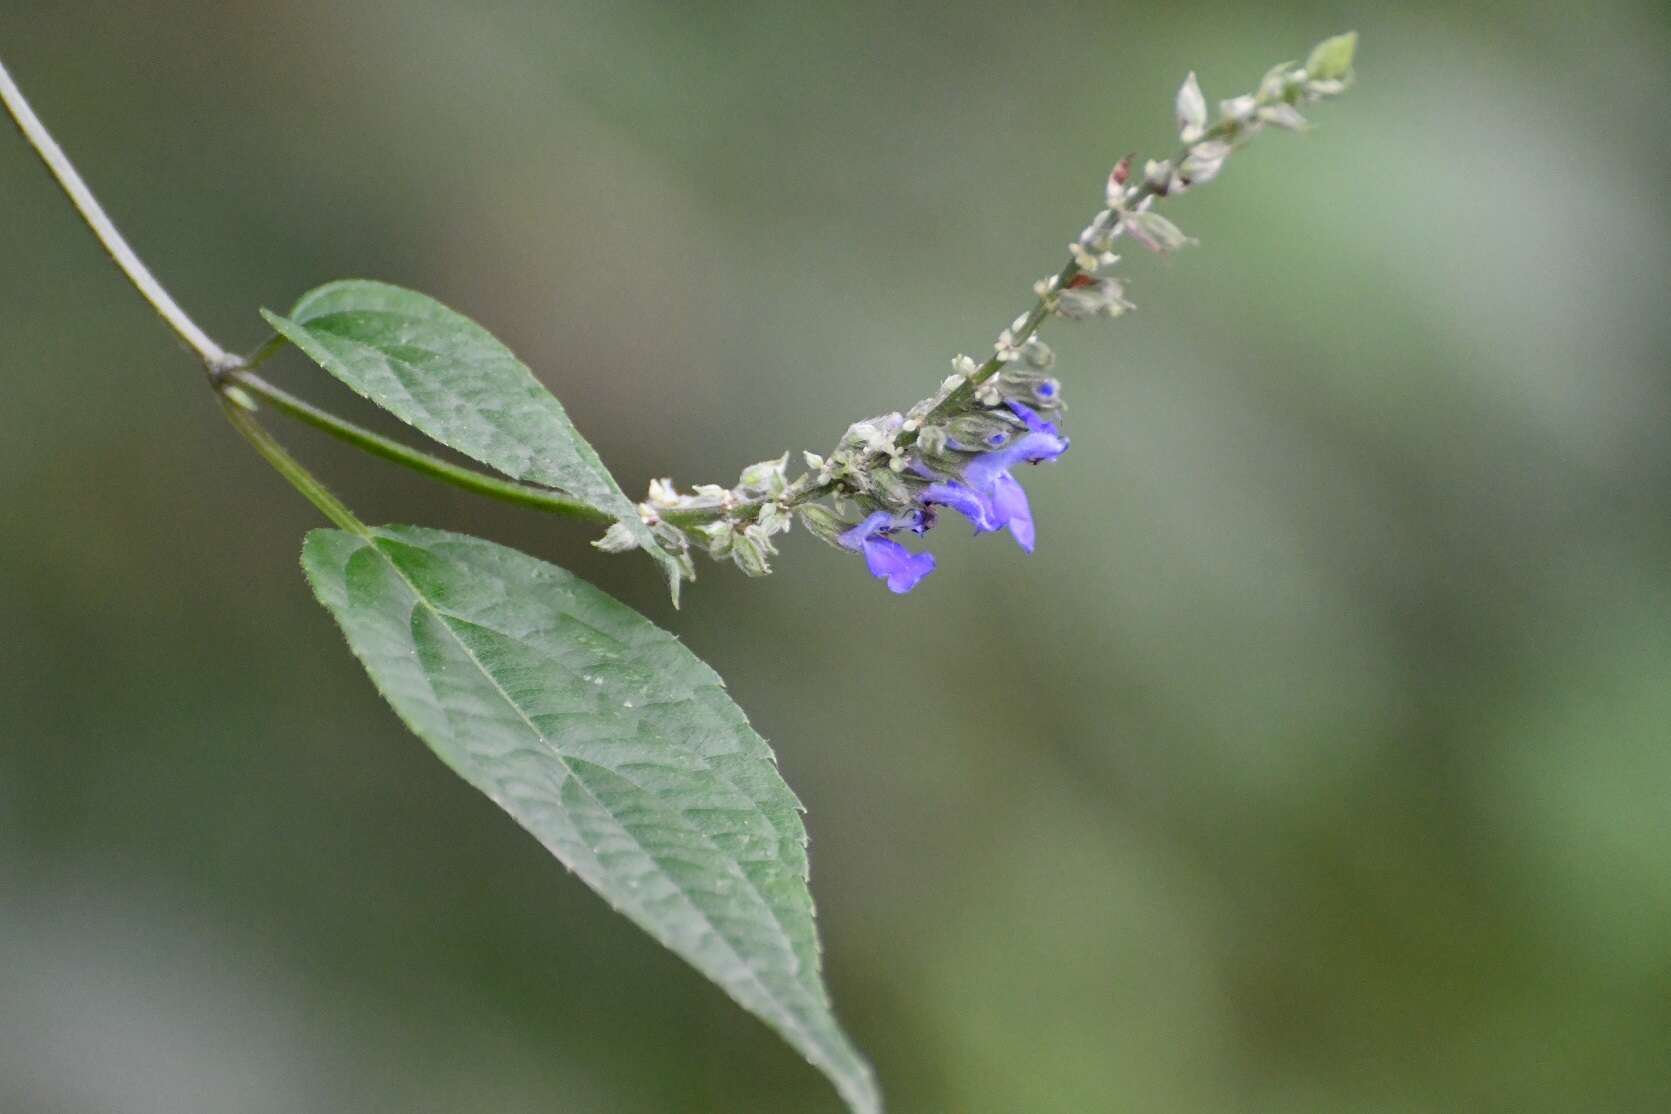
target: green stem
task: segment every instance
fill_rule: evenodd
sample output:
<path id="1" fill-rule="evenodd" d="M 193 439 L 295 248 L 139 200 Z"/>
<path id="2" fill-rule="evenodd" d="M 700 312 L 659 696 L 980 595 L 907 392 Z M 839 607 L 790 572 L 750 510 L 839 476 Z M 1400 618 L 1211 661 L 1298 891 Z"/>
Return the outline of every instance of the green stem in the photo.
<path id="1" fill-rule="evenodd" d="M 289 342 L 284 336 L 275 333 L 257 349 L 247 356 L 243 357 L 238 365 L 238 370 L 250 371 L 258 367 L 287 346 Z"/>
<path id="2" fill-rule="evenodd" d="M 223 393 L 218 397 L 229 421 L 263 458 L 335 525 L 368 540 L 371 536 L 371 530 L 353 514 L 351 510 L 291 455 L 259 423 L 254 416 Z"/>
<path id="3" fill-rule="evenodd" d="M 526 508 L 580 520 L 601 523 L 614 522 L 614 515 L 553 489 L 508 480 L 453 463 L 357 425 L 269 383 L 249 369 L 266 360 L 285 343 L 278 337 L 247 358 L 243 367 L 224 371 L 218 379 L 223 386 L 235 388 L 263 401 L 279 413 L 313 427 L 364 452 L 461 489 Z M 698 525 L 758 507 L 761 499 L 737 503 L 728 511 L 723 508 L 661 512 L 662 519 L 678 526 Z M 798 503 L 813 493 L 802 491 Z"/>
<path id="4" fill-rule="evenodd" d="M 225 374 L 222 381 L 264 401 L 281 414 L 304 423 L 372 455 L 465 490 L 521 506 L 580 520 L 605 523 L 614 521 L 614 516 L 579 500 L 551 490 L 499 478 L 455 464 L 350 422 L 276 387 L 248 370 L 233 370 Z"/>

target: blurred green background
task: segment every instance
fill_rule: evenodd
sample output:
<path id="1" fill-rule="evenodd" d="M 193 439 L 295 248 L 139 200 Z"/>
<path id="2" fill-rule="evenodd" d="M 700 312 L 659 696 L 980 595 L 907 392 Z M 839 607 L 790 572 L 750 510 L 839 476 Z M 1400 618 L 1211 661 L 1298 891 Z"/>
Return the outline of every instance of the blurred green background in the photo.
<path id="1" fill-rule="evenodd" d="M 939 531 L 940 573 L 902 600 L 800 533 L 765 582 L 710 564 L 673 614 L 648 563 L 592 552 L 589 530 L 441 490 L 292 427 L 280 432 L 367 517 L 480 532 L 574 568 L 677 632 L 724 675 L 810 809 L 814 879 L 836 1004 L 899 1112 L 1660 1111 L 1671 1109 L 1671 222 L 1671 20 L 1662 4 L 1134 4 L 432 3 L 0 3 L 0 53 L 149 264 L 212 335 L 241 350 L 265 337 L 256 315 L 331 277 L 370 276 L 421 288 L 484 321 L 535 367 L 634 494 L 655 474 L 700 483 L 787 448 L 826 450 L 849 420 L 913 402 L 1013 316 L 1094 208 L 1115 157 L 1170 150 L 1172 91 L 1191 67 L 1216 100 L 1331 32 L 1360 29 L 1359 84 L 1306 140 L 1273 133 L 1168 212 L 1203 244 L 1169 261 L 1128 257 L 1136 315 L 1052 331 L 1072 407 L 1073 453 L 1030 476 L 1040 551 Z M 766 1030 L 605 907 L 407 735 L 368 685 L 297 570 L 298 539 L 316 518 L 225 426 L 193 365 L 110 267 L 18 137 L 0 140 L 0 1110 L 11 1112 L 835 1112 L 829 1088 Z M 291 353 L 269 370 L 298 392 L 377 420 Z"/>

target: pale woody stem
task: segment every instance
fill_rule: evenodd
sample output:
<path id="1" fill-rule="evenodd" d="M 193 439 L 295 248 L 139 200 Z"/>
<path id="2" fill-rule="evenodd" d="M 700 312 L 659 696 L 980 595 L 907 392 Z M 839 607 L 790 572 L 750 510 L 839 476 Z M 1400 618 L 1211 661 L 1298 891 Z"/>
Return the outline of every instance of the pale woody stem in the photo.
<path id="1" fill-rule="evenodd" d="M 201 330 L 177 304 L 125 241 L 65 154 L 41 122 L 5 68 L 0 63 L 0 98 L 22 133 L 45 164 L 114 262 L 181 340 L 194 351 L 209 370 L 217 373 L 238 366 L 241 361 L 224 350 Z"/>

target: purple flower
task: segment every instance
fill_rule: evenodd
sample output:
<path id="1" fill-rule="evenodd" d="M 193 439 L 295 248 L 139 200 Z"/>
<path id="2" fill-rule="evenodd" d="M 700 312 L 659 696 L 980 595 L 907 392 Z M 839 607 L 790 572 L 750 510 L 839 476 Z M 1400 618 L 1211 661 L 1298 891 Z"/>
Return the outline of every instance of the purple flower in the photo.
<path id="1" fill-rule="evenodd" d="M 956 480 L 934 483 L 925 488 L 920 497 L 922 503 L 928 506 L 940 505 L 949 507 L 960 512 L 974 524 L 977 534 L 998 530 L 1003 524 L 994 518 L 993 509 L 989 500 Z"/>
<path id="2" fill-rule="evenodd" d="M 1060 436 L 1058 428 L 1054 423 L 1043 420 L 1033 409 L 1019 402 L 1011 400 L 1005 404 L 1021 419 L 1032 433 L 1043 433 Z M 1047 398 L 1054 393 L 1054 389 L 1046 392 L 1041 384 L 1040 394 Z M 1068 441 L 1063 437 L 1062 441 L 1064 452 Z M 1054 384 L 1054 380 L 1047 380 L 1047 384 Z"/>
<path id="3" fill-rule="evenodd" d="M 963 514 L 974 525 L 976 534 L 1008 529 L 1022 548 L 1031 554 L 1035 544 L 1035 530 L 1027 496 L 1011 471 L 1020 464 L 1053 461 L 1068 449 L 1069 443 L 1057 426 L 1026 405 L 1011 400 L 1007 405 L 1020 424 L 991 421 L 964 423 L 985 431 L 979 435 L 986 448 L 962 459 L 955 476 L 934 470 L 923 456 L 909 461 L 912 485 L 922 484 L 913 502 L 901 497 L 904 481 L 891 478 L 888 484 L 878 483 L 878 502 L 893 509 L 874 511 L 858 524 L 833 535 L 838 546 L 864 555 L 870 572 L 897 594 L 908 593 L 937 566 L 932 553 L 912 553 L 890 536 L 907 529 L 921 536 L 934 526 L 939 507 L 949 507 Z M 1047 389 L 1034 394 L 1048 401 L 1058 394 L 1055 380 L 1046 380 Z M 963 454 L 969 451 L 947 440 L 942 444 Z M 932 459 L 945 460 L 940 447 Z"/>
<path id="4" fill-rule="evenodd" d="M 961 479 L 928 485 L 920 497 L 924 505 L 944 505 L 961 512 L 974 524 L 977 534 L 1007 527 L 1021 547 L 1030 554 L 1034 549 L 1035 531 L 1026 494 L 1009 470 L 1021 463 L 1037 463 L 1055 459 L 1068 449 L 1069 440 L 1059 435 L 1058 428 L 1024 405 L 1013 401 L 1008 404 L 1029 430 L 1003 447 L 976 456 L 965 468 Z"/>
<path id="5" fill-rule="evenodd" d="M 1006 526 L 1022 549 L 1029 554 L 1035 550 L 1035 530 L 1028 500 L 1023 487 L 1006 471 L 994 478 L 992 500 L 995 517 Z"/>
<path id="6" fill-rule="evenodd" d="M 893 529 L 893 516 L 883 510 L 871 514 L 864 521 L 841 534 L 838 540 L 843 547 L 863 553 L 872 576 L 885 580 L 889 589 L 897 595 L 908 592 L 935 568 L 935 558 L 929 553 L 914 554 L 898 543 L 884 536 Z"/>

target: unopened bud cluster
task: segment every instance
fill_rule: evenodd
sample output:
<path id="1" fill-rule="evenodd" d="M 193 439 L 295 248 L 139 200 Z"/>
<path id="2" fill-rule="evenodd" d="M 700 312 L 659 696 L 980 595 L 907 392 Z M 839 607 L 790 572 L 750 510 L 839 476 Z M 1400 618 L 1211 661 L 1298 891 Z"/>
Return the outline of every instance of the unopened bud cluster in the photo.
<path id="1" fill-rule="evenodd" d="M 869 570 L 896 592 L 907 592 L 935 567 L 933 554 L 909 551 L 894 536 L 927 533 L 946 507 L 961 513 L 981 533 L 1007 529 L 1026 552 L 1034 548 L 1034 527 L 1026 495 L 1012 473 L 1021 465 L 1056 460 L 1069 446 L 1059 427 L 1064 405 L 1051 351 L 1036 334 L 1045 317 L 1116 317 L 1132 308 L 1123 282 L 1106 271 L 1120 260 L 1113 248 L 1122 236 L 1163 255 L 1193 241 L 1153 205 L 1215 178 L 1238 146 L 1268 126 L 1300 131 L 1309 126 L 1299 107 L 1338 94 L 1350 85 L 1355 34 L 1328 39 L 1315 48 L 1304 65 L 1287 63 L 1271 68 L 1254 92 L 1221 101 L 1216 120 L 1209 120 L 1207 101 L 1192 72 L 1174 100 L 1182 149 L 1172 159 L 1148 162 L 1137 173 L 1129 156 L 1115 165 L 1107 180 L 1104 206 L 1069 247 L 1069 259 L 1061 271 L 1034 284 L 1038 303 L 999 334 L 985 362 L 958 355 L 938 391 L 908 409 L 854 422 L 829 455 L 802 454 L 808 471 L 789 481 L 789 455 L 745 468 L 736 486 L 701 485 L 682 495 L 668 479 L 655 481 L 639 511 L 661 544 L 694 576 L 690 552 L 699 548 L 753 576 L 767 574 L 775 538 L 798 518 L 815 537 L 865 557 Z M 632 535 L 618 525 L 596 544 L 612 552 L 632 546 Z"/>

